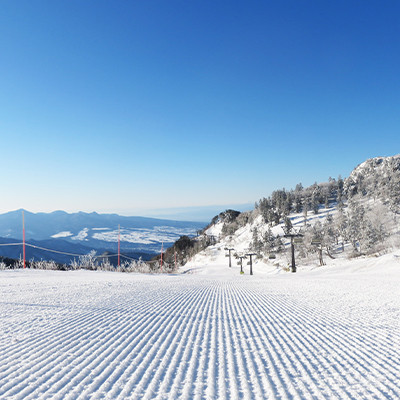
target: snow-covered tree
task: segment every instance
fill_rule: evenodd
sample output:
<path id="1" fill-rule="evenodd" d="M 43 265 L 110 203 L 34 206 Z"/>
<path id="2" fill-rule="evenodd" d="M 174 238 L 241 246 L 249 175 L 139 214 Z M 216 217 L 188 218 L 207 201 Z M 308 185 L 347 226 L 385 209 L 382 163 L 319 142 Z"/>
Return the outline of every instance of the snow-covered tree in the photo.
<path id="1" fill-rule="evenodd" d="M 263 250 L 268 253 L 275 250 L 275 238 L 272 232 L 270 227 L 268 227 L 263 236 L 263 246 L 264 244 Z"/>
<path id="2" fill-rule="evenodd" d="M 314 213 L 314 214 L 318 214 L 319 210 L 319 206 L 320 202 L 321 194 L 319 186 L 318 186 L 316 182 L 313 186 L 313 188 L 311 196 L 311 208 Z"/>
<path id="3" fill-rule="evenodd" d="M 331 257 L 332 257 L 331 253 L 337 244 L 338 238 L 337 232 L 335 228 L 334 221 L 334 220 L 331 214 L 328 214 L 324 222 L 323 227 L 323 246 L 325 247 L 327 254 Z"/>
<path id="4" fill-rule="evenodd" d="M 283 229 L 286 235 L 287 234 L 291 233 L 293 226 L 291 221 L 289 217 L 285 217 L 284 220 L 284 225 Z"/>
<path id="5" fill-rule="evenodd" d="M 365 210 L 364 206 L 360 203 L 359 199 L 353 197 L 349 204 L 347 212 L 347 217 L 348 215 L 346 234 L 348 239 L 352 245 L 354 252 L 361 253 L 361 248 L 363 233 L 365 226 Z"/>
<path id="6" fill-rule="evenodd" d="M 250 244 L 250 249 L 258 255 L 262 255 L 261 254 L 263 248 L 263 244 L 259 237 L 259 233 L 257 227 L 254 227 L 252 233 L 252 240 Z"/>

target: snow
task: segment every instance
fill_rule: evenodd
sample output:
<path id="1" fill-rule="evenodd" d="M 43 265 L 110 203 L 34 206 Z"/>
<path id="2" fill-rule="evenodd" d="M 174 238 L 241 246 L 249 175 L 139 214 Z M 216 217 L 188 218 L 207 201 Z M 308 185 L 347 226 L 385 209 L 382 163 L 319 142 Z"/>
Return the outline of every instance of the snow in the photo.
<path id="1" fill-rule="evenodd" d="M 87 240 L 88 232 L 89 232 L 89 228 L 85 228 L 81 230 L 76 236 L 72 237 L 72 240 L 76 240 L 83 241 Z"/>
<path id="2" fill-rule="evenodd" d="M 199 254 L 176 275 L 148 275 L 85 271 L 59 271 L 13 270 L 0 271 L 0 399 L 13 399 L 277 399 L 400 399 L 399 379 L 400 375 L 400 300 L 398 294 L 400 275 L 400 252 L 394 252 L 381 257 L 352 260 L 335 260 L 326 267 L 299 267 L 297 274 L 287 273 L 271 264 L 255 263 L 253 276 L 249 275 L 249 267 L 244 265 L 245 275 L 240 275 L 236 262 L 231 269 L 223 252 L 215 245 L 207 253 Z"/>
<path id="3" fill-rule="evenodd" d="M 70 231 L 64 231 L 60 232 L 51 236 L 53 238 L 60 238 L 69 237 L 73 235 Z"/>
<path id="4" fill-rule="evenodd" d="M 151 229 L 139 228 L 134 231 L 122 228 L 120 231 L 116 230 L 112 230 L 105 232 L 93 233 L 93 239 L 116 243 L 118 240 L 118 234 L 120 234 L 120 240 L 124 242 L 147 244 L 163 243 L 172 243 L 178 239 L 183 235 L 193 235 L 197 232 L 192 228 L 176 228 L 168 226 L 157 226 Z"/>
<path id="5" fill-rule="evenodd" d="M 216 223 L 211 225 L 206 231 L 207 234 L 210 235 L 217 236 L 221 235 L 222 229 L 224 225 L 224 223 L 223 221 L 219 221 Z"/>

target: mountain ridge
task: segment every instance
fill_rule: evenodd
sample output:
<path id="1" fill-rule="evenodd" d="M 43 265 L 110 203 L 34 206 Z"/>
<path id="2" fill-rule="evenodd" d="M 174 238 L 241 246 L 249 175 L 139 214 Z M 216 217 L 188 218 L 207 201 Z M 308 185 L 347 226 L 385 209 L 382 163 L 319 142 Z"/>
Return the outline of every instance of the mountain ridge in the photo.
<path id="1" fill-rule="evenodd" d="M 121 251 L 131 254 L 139 253 L 153 255 L 161 250 L 163 243 L 165 247 L 173 244 L 181 235 L 195 236 L 198 229 L 203 228 L 204 223 L 185 221 L 178 221 L 137 216 L 128 217 L 115 214 L 100 214 L 96 212 L 88 213 L 84 212 L 70 213 L 60 210 L 49 213 L 42 212 L 36 213 L 20 209 L 0 214 L 0 238 L 12 238 L 22 241 L 22 212 L 24 216 L 26 241 L 35 241 L 42 242 L 46 241 L 58 248 L 60 243 L 64 243 L 70 253 L 81 253 L 82 249 L 74 251 L 74 245 L 79 244 L 84 245 L 87 249 L 116 252 L 119 236 Z M 5 246 L 1 250 L 0 255 L 8 256 Z"/>

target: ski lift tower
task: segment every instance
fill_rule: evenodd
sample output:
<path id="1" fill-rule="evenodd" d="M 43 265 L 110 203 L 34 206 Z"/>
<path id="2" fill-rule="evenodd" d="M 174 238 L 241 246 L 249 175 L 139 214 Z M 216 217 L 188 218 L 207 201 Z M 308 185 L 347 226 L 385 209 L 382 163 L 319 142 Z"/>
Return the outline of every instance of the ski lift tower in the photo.
<path id="1" fill-rule="evenodd" d="M 210 245 L 215 245 L 217 242 L 217 236 L 213 235 L 211 235 L 207 234 L 206 236 L 209 240 L 210 241 Z"/>
<path id="2" fill-rule="evenodd" d="M 243 259 L 244 259 L 248 258 L 244 255 L 238 255 L 235 257 L 241 261 L 238 261 L 238 265 L 240 265 L 240 273 L 241 275 L 244 274 L 243 267 Z"/>
<path id="3" fill-rule="evenodd" d="M 295 273 L 296 271 L 295 258 L 294 247 L 294 243 L 301 243 L 301 237 L 305 236 L 301 234 L 291 233 L 287 233 L 283 235 L 285 238 L 289 238 L 291 239 L 291 243 L 292 263 L 291 265 L 292 273 Z"/>
<path id="4" fill-rule="evenodd" d="M 228 251 L 230 253 L 225 255 L 227 257 L 229 257 L 229 267 L 231 267 L 231 252 L 234 251 L 234 248 L 229 248 L 225 247 L 224 250 Z"/>
<path id="5" fill-rule="evenodd" d="M 249 253 L 245 255 L 248 256 L 250 260 L 248 263 L 250 267 L 250 275 L 253 275 L 252 264 L 252 257 L 258 255 L 255 253 Z"/>

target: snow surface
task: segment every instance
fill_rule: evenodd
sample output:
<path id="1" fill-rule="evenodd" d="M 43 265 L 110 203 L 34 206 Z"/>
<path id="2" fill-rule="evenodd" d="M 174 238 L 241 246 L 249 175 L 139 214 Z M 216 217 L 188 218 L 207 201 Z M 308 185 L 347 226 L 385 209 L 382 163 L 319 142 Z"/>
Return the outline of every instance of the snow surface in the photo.
<path id="1" fill-rule="evenodd" d="M 0 271 L 0 399 L 314 399 L 400 399 L 400 301 L 399 296 L 400 252 L 374 258 L 353 261 L 337 260 L 335 264 L 310 270 L 299 269 L 297 274 L 286 273 L 272 265 L 255 264 L 253 276 L 249 275 L 249 266 L 245 266 L 245 275 L 240 275 L 238 265 L 228 268 L 228 260 L 215 248 L 208 254 L 199 255 L 176 275 L 147 275 L 84 271 L 67 271 L 10 270 Z"/>
<path id="2" fill-rule="evenodd" d="M 60 238 L 69 237 L 73 235 L 72 232 L 68 231 L 63 231 L 61 232 L 60 232 L 51 236 L 53 238 Z"/>
<path id="3" fill-rule="evenodd" d="M 89 232 L 89 228 L 85 228 L 81 230 L 76 236 L 72 237 L 72 240 L 77 240 L 82 241 L 87 240 L 88 232 Z"/>
<path id="4" fill-rule="evenodd" d="M 93 239 L 116 243 L 118 240 L 118 236 L 120 233 L 120 240 L 124 242 L 147 244 L 168 243 L 172 243 L 178 239 L 183 235 L 195 235 L 195 229 L 191 228 L 176 228 L 168 226 L 157 226 L 151 229 L 143 228 L 138 228 L 133 231 L 130 229 L 112 230 L 105 232 L 93 233 Z"/>

